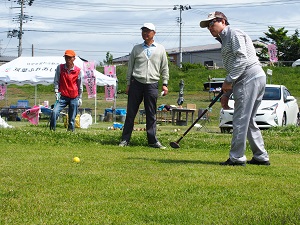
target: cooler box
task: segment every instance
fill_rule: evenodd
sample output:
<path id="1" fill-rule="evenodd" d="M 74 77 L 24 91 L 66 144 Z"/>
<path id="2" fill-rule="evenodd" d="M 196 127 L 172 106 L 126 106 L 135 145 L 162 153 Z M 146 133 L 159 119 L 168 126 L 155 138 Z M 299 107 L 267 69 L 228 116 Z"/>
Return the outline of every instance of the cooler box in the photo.
<path id="1" fill-rule="evenodd" d="M 116 108 L 115 111 L 116 115 L 124 115 L 122 116 L 126 115 L 126 109 L 124 108 Z M 107 113 L 113 113 L 113 109 L 109 108 L 106 108 L 105 111 L 104 116 L 107 116 Z"/>

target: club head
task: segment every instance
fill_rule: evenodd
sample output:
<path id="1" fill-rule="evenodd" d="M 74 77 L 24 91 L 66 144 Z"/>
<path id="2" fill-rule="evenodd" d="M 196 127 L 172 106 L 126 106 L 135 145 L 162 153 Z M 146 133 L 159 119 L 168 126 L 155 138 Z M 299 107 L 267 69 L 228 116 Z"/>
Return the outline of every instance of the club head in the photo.
<path id="1" fill-rule="evenodd" d="M 170 142 L 170 146 L 173 148 L 180 148 L 179 144 L 175 142 Z"/>

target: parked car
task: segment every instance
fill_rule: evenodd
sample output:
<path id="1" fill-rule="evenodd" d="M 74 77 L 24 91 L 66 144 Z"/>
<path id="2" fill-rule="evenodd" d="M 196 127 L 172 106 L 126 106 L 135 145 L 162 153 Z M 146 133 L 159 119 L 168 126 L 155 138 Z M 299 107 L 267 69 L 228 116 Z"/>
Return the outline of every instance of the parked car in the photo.
<path id="1" fill-rule="evenodd" d="M 293 61 L 292 67 L 295 67 L 300 66 L 300 59 L 296 60 L 294 63 Z"/>
<path id="2" fill-rule="evenodd" d="M 296 99 L 291 95 L 289 91 L 285 86 L 281 85 L 268 85 L 267 83 L 262 101 L 262 102 L 257 112 L 255 121 L 260 129 L 266 129 L 271 127 L 291 125 L 298 125 L 299 107 Z M 220 122 L 219 126 L 222 133 L 230 132 L 232 128 L 232 121 L 234 110 L 234 96 L 231 94 L 228 104 L 231 109 L 227 110 L 221 109 L 220 114 Z"/>

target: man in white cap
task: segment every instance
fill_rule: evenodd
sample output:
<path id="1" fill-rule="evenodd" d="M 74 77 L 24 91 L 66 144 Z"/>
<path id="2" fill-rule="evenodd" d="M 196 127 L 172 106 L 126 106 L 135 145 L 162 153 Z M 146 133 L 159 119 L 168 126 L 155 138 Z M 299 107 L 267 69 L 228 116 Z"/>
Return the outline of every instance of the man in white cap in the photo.
<path id="1" fill-rule="evenodd" d="M 166 148 L 158 141 L 156 134 L 156 116 L 158 92 L 158 82 L 162 77 L 162 87 L 163 95 L 168 94 L 168 87 L 169 73 L 168 62 L 165 48 L 153 40 L 156 33 L 155 26 L 151 23 L 145 23 L 141 28 L 144 42 L 133 47 L 128 64 L 127 79 L 127 85 L 126 92 L 128 95 L 127 111 L 126 118 L 122 134 L 122 139 L 119 145 L 121 148 L 129 145 L 130 140 L 134 125 L 134 121 L 140 105 L 143 100 L 144 102 L 144 107 L 146 115 L 146 130 L 149 147 L 164 149 Z"/>
<path id="2" fill-rule="evenodd" d="M 225 69 L 228 73 L 222 86 L 224 94 L 221 99 L 221 104 L 223 109 L 229 109 L 228 100 L 231 93 L 233 93 L 235 102 L 234 106 L 233 125 L 233 133 L 229 158 L 227 161 L 220 163 L 222 165 L 241 166 L 245 166 L 246 160 L 245 152 L 246 148 L 246 140 L 248 139 L 254 157 L 246 163 L 258 165 L 270 165 L 268 153 L 265 149 L 263 139 L 260 130 L 255 121 L 256 113 L 263 97 L 266 83 L 266 76 L 257 57 L 251 38 L 241 30 L 230 28 L 227 17 L 221 12 L 216 11 L 209 14 L 207 19 L 200 21 L 200 28 L 207 28 L 214 37 L 222 43 L 221 52 Z"/>

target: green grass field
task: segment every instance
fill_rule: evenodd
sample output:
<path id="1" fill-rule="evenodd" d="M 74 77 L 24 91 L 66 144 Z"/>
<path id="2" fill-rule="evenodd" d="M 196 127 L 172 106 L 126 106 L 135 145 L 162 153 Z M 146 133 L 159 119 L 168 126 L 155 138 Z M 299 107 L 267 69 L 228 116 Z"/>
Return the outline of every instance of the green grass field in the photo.
<path id="1" fill-rule="evenodd" d="M 60 121 L 55 132 L 51 132 L 47 126 L 47 119 L 41 120 L 39 125 L 35 126 L 24 120 L 20 122 L 8 121 L 14 128 L 0 130 L 0 225 L 69 224 L 87 225 L 96 224 L 155 224 L 160 225 L 181 224 L 218 224 L 222 225 L 241 224 L 276 224 L 300 224 L 300 187 L 299 180 L 300 158 L 300 128 L 293 126 L 263 130 L 265 145 L 270 155 L 271 166 L 222 167 L 218 163 L 227 159 L 230 147 L 231 135 L 220 133 L 218 126 L 220 102 L 212 106 L 211 120 L 207 125 L 209 131 L 192 129 L 182 140 L 179 149 L 169 148 L 169 142 L 177 140 L 189 126 L 174 126 L 169 123 L 159 125 L 157 134 L 160 141 L 167 147 L 166 151 L 147 147 L 146 133 L 142 131 L 133 131 L 131 146 L 123 148 L 117 147 L 121 137 L 121 130 L 108 130 L 112 122 L 95 122 L 87 129 L 76 129 L 75 133 L 67 132 Z M 185 87 L 185 103 L 195 103 L 199 109 L 207 107 L 211 96 L 201 88 L 205 75 L 199 81 L 196 73 L 190 75 Z M 34 87 L 30 86 L 18 87 L 9 85 L 8 98 L 4 101 L 0 101 L 0 107 L 16 103 L 17 99 L 29 99 L 31 106 L 34 100 Z M 294 79 L 299 75 L 299 70 L 292 70 L 290 76 L 295 80 L 289 80 L 282 68 L 274 68 L 274 80 L 286 85 L 296 97 L 300 95 L 298 80 Z M 170 95 L 158 99 L 158 104 L 176 104 L 178 93 L 175 87 L 183 76 L 180 72 L 170 84 Z M 50 88 L 38 86 L 38 103 L 48 99 L 52 104 L 55 96 Z M 97 106 L 97 116 L 114 103 L 105 101 L 103 93 L 98 95 Z M 85 92 L 83 99 L 83 107 L 94 108 L 94 99 L 88 99 Z M 126 95 L 118 94 L 117 107 L 126 107 Z M 248 146 L 246 153 L 248 160 L 253 156 Z M 80 163 L 73 162 L 73 157 L 80 157 Z M 136 124 L 136 127 L 143 128 L 144 124 Z"/>
<path id="2" fill-rule="evenodd" d="M 1 137 L 0 180 L 0 224 L 201 224 L 299 224 L 300 213 L 299 196 L 300 191 L 299 178 L 300 129 L 296 127 L 279 128 L 263 131 L 266 147 L 270 154 L 271 166 L 222 167 L 218 163 L 227 159 L 230 144 L 231 134 L 222 134 L 209 124 L 210 132 L 192 129 L 180 143 L 181 149 L 173 149 L 169 147 L 165 150 L 148 148 L 144 131 L 134 131 L 131 146 L 123 148 L 118 147 L 121 134 L 121 130 L 107 130 L 108 123 L 93 124 L 89 129 L 77 129 L 75 133 L 66 132 L 62 124 L 59 124 L 56 132 L 50 132 L 46 126 L 46 122 L 42 121 L 37 127 L 25 122 L 11 122 L 15 129 L 0 129 Z M 180 127 L 180 131 L 174 133 L 174 125 L 159 126 L 158 137 L 166 146 L 171 141 L 177 140 L 187 127 Z M 82 160 L 77 164 L 71 160 L 76 156 Z M 247 157 L 251 158 L 251 152 L 247 148 Z"/>

